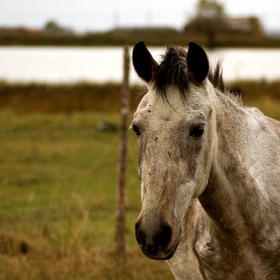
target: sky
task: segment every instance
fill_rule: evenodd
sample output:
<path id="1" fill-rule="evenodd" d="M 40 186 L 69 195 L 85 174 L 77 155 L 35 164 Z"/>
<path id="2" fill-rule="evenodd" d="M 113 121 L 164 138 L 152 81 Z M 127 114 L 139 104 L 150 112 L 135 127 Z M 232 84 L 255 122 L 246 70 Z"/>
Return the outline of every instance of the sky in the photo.
<path id="1" fill-rule="evenodd" d="M 34 28 L 42 28 L 48 20 L 54 20 L 61 25 L 70 28 L 76 32 L 95 31 L 105 31 L 116 27 L 153 26 L 167 26 L 181 29 L 190 18 L 195 15 L 195 11 L 197 0 L 105 0 L 5 0 L 0 0 L 0 26 L 10 27 L 23 26 Z M 217 0 L 224 5 L 225 11 L 229 16 L 249 16 L 254 15 L 260 18 L 265 30 L 269 32 L 276 32 L 280 33 L 280 0 Z"/>

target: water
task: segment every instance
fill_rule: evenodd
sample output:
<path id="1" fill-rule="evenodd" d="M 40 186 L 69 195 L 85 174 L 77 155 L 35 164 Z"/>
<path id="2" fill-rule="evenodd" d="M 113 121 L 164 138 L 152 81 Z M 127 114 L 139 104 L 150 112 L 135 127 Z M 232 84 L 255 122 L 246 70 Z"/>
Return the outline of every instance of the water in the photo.
<path id="1" fill-rule="evenodd" d="M 120 82 L 122 79 L 122 62 L 123 52 L 121 47 L 91 47 L 87 48 L 79 47 L 0 47 L 0 80 L 6 80 L 10 82 L 37 82 L 60 83 L 72 83 L 80 81 L 99 82 L 106 82 L 111 81 Z M 213 51 L 208 51 L 210 60 L 213 64 L 223 58 L 223 70 L 225 81 L 239 79 L 264 79 L 271 80 L 280 79 L 280 49 L 217 49 Z M 149 48 L 156 60 L 160 61 L 160 54 L 164 53 L 164 48 Z M 130 79 L 132 83 L 139 82 L 139 79 L 131 67 L 130 72 Z"/>

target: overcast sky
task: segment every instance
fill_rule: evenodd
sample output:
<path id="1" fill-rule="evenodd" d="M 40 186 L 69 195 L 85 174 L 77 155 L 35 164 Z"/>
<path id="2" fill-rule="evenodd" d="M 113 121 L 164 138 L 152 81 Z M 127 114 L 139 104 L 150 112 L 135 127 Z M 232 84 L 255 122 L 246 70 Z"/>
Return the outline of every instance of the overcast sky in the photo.
<path id="1" fill-rule="evenodd" d="M 195 8 L 197 0 L 107 0 L 8 0 L 0 0 L 0 26 L 4 26 L 8 27 L 15 26 L 24 26 L 37 28 L 41 28 L 49 20 L 53 20 L 76 31 L 85 31 L 89 30 L 98 31 L 103 31 L 118 26 L 124 27 L 129 26 L 171 26 L 179 29 L 182 28 L 189 18 L 195 14 Z M 246 16 L 255 15 L 260 18 L 265 29 L 269 31 L 276 31 L 280 33 L 280 0 L 219 0 L 224 5 L 226 13 L 233 16 Z"/>

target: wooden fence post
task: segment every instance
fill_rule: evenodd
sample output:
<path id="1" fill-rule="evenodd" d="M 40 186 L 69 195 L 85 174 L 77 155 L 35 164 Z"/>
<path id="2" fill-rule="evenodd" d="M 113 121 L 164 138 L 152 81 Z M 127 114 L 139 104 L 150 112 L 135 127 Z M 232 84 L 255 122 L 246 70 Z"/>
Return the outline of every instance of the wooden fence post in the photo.
<path id="1" fill-rule="evenodd" d="M 121 115 L 120 138 L 119 154 L 118 167 L 117 190 L 117 198 L 116 221 L 116 234 L 117 252 L 118 256 L 123 257 L 125 254 L 126 249 L 125 246 L 125 230 L 126 232 L 125 223 L 126 219 L 125 204 L 125 185 L 126 173 L 127 151 L 127 147 L 128 129 L 129 123 L 130 103 L 129 80 L 129 67 L 130 61 L 129 48 L 124 46 L 123 69 L 123 81 L 121 93 Z"/>

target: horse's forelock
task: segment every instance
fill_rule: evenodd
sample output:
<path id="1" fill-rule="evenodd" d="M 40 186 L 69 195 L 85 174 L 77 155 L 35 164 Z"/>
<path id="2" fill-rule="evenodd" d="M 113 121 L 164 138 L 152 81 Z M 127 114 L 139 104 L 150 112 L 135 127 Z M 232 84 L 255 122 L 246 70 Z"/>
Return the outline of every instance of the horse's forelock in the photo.
<path id="1" fill-rule="evenodd" d="M 187 66 L 186 62 L 187 52 L 183 48 L 171 46 L 167 48 L 166 53 L 162 57 L 162 61 L 159 66 L 157 70 L 155 82 L 154 86 L 156 90 L 162 97 L 166 98 L 166 86 L 172 85 L 178 87 L 181 96 L 184 98 L 189 87 L 189 81 L 187 73 Z"/>

